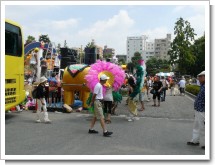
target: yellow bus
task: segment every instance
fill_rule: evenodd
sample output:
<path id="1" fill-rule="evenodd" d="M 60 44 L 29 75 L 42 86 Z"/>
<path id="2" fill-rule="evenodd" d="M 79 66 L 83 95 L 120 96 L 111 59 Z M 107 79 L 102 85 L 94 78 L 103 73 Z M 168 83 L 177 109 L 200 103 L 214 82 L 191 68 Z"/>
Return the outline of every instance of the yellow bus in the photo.
<path id="1" fill-rule="evenodd" d="M 22 30 L 19 24 L 16 23 L 12 21 L 6 19 L 5 24 L 5 110 L 9 110 L 10 108 L 15 106 L 19 104 L 24 100 L 26 96 L 24 88 L 24 50 L 23 37 Z"/>

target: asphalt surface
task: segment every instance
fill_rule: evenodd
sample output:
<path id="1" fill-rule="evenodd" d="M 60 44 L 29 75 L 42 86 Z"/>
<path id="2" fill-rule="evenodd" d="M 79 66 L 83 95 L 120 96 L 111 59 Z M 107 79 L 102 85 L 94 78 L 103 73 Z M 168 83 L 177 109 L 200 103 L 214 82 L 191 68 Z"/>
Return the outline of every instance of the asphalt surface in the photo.
<path id="1" fill-rule="evenodd" d="M 5 117 L 6 121 L 5 126 L 5 155 L 201 155 L 199 156 L 205 155 L 205 150 L 203 150 L 198 146 L 189 146 L 185 143 L 191 139 L 193 123 L 194 120 L 193 99 L 187 96 L 169 96 L 169 93 L 167 92 L 166 102 L 161 102 L 161 107 L 152 107 L 153 101 L 149 102 L 145 101 L 145 111 L 139 113 L 140 118 L 138 121 L 128 122 L 126 118 L 128 114 L 128 108 L 125 102 L 125 96 L 122 102 L 118 105 L 116 113 L 118 114 L 111 117 L 112 123 L 107 125 L 108 131 L 113 131 L 113 135 L 110 137 L 103 137 L 102 130 L 98 120 L 94 128 L 99 131 L 99 134 L 87 134 L 92 116 L 87 112 L 63 113 L 49 112 L 49 117 L 52 122 L 51 124 L 39 123 L 35 123 L 36 114 L 31 111 L 27 111 L 8 113 Z"/>

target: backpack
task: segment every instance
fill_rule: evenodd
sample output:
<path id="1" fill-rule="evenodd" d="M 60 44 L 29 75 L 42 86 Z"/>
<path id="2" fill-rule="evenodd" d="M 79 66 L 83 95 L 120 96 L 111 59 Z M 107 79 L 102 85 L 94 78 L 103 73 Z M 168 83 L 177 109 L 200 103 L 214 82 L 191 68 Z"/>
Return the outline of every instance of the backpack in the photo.
<path id="1" fill-rule="evenodd" d="M 37 86 L 32 92 L 32 96 L 35 100 L 37 97 L 37 90 L 38 92 L 37 88 Z"/>

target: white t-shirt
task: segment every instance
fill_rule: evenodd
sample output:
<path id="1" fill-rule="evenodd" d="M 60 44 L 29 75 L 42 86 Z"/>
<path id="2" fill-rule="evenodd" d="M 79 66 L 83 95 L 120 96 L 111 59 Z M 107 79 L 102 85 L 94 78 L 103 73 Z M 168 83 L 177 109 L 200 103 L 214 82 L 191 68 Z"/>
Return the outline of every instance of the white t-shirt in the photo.
<path id="1" fill-rule="evenodd" d="M 107 88 L 106 93 L 104 97 L 104 101 L 113 101 L 113 99 L 112 88 Z"/>
<path id="2" fill-rule="evenodd" d="M 180 79 L 179 86 L 179 87 L 184 88 L 185 88 L 186 81 L 183 79 L 181 81 Z"/>
<path id="3" fill-rule="evenodd" d="M 94 92 L 92 93 L 96 94 L 96 98 L 94 99 L 103 99 L 103 88 L 101 84 L 99 83 L 97 83 L 94 89 Z"/>
<path id="4" fill-rule="evenodd" d="M 37 53 L 33 52 L 30 60 L 30 64 L 36 64 L 36 61 Z M 35 58 L 35 56 L 36 56 L 36 57 Z"/>

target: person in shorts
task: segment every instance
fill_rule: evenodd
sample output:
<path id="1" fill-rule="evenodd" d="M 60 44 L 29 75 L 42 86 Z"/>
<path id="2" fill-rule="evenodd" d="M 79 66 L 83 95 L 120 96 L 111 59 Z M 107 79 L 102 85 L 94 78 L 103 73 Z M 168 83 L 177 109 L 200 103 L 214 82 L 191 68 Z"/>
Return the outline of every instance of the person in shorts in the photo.
<path id="1" fill-rule="evenodd" d="M 99 132 L 95 130 L 94 131 L 94 126 L 97 120 L 97 118 L 100 119 L 101 126 L 103 130 L 103 136 L 107 137 L 111 135 L 114 132 L 111 132 L 107 131 L 105 123 L 102 105 L 103 99 L 103 86 L 109 78 L 104 74 L 103 73 L 100 77 L 100 82 L 97 83 L 94 88 L 92 99 L 90 105 L 90 107 L 94 106 L 94 114 L 91 123 L 90 128 L 88 133 L 91 134 L 96 134 Z"/>

